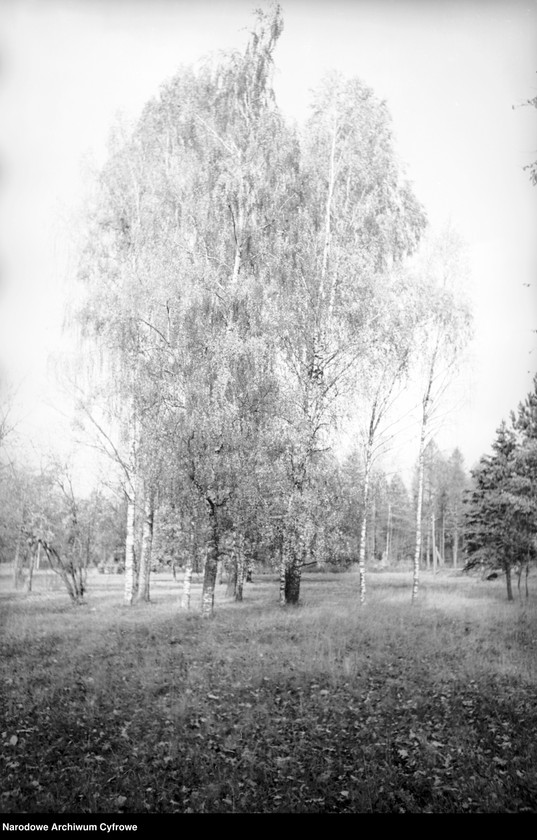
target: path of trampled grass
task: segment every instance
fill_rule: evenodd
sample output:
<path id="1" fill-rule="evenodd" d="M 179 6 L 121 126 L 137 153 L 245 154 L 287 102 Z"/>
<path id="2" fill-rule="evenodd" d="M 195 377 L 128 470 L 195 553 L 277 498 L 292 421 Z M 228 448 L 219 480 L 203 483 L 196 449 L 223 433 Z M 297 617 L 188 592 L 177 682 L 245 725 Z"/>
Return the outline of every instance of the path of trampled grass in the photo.
<path id="1" fill-rule="evenodd" d="M 419 604 L 410 608 L 410 575 L 403 573 L 370 574 L 368 607 L 359 608 L 355 575 L 306 575 L 300 608 L 280 609 L 276 578 L 260 578 L 246 588 L 243 604 L 226 601 L 223 586 L 218 591 L 215 618 L 203 622 L 198 613 L 199 584 L 193 596 L 193 610 L 187 614 L 178 609 L 179 587 L 169 576 L 155 575 L 152 604 L 127 609 L 121 606 L 122 577 L 92 576 L 86 606 L 73 608 L 62 591 L 38 589 L 28 597 L 3 587 L 1 656 L 3 696 L 0 738 L 3 812 L 12 812 L 420 812 L 537 811 L 537 599 L 508 605 L 500 583 L 486 583 L 451 574 L 424 575 Z"/>

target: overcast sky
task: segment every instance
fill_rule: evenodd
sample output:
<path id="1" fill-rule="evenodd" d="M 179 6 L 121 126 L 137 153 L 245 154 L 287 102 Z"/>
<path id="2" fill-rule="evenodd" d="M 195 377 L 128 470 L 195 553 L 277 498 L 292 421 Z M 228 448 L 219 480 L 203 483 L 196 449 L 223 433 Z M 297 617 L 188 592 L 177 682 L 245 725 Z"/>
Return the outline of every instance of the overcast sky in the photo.
<path id="1" fill-rule="evenodd" d="M 450 221 L 468 243 L 472 272 L 470 292 L 475 308 L 475 338 L 472 348 L 473 363 L 456 394 L 457 406 L 438 441 L 447 451 L 459 444 L 470 467 L 489 448 L 498 425 L 527 393 L 537 369 L 537 193 L 522 168 L 537 157 L 537 110 L 517 106 L 537 94 L 537 0 L 453 0 L 422 2 L 415 0 L 288 0 L 282 3 L 285 27 L 275 55 L 277 100 L 289 118 L 304 119 L 310 92 L 326 69 L 335 68 L 364 80 L 390 107 L 398 153 L 434 227 Z M 103 162 L 110 125 L 119 111 L 133 118 L 182 63 L 192 62 L 210 51 L 244 46 L 255 0 L 2 0 L 0 7 L 0 107 L 3 115 L 0 136 L 2 170 L 0 220 L 0 353 L 3 366 L 24 383 L 19 393 L 26 398 L 26 426 L 36 438 L 45 417 L 41 397 L 51 403 L 52 384 L 46 377 L 46 354 L 58 346 L 62 316 L 62 302 L 74 264 L 69 232 L 76 228 L 88 161 Z"/>

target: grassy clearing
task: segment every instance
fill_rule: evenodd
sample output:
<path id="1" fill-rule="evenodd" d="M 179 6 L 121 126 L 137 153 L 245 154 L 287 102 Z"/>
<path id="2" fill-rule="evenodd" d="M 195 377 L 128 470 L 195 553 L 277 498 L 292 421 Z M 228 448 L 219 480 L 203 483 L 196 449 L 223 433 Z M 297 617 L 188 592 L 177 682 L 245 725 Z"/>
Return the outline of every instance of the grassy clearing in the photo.
<path id="1" fill-rule="evenodd" d="M 93 576 L 86 606 L 72 607 L 63 591 L 43 587 L 28 597 L 3 587 L 0 603 L 2 612 L 2 693 L 0 739 L 3 812 L 79 813 L 220 812 L 537 812 L 537 602 L 507 604 L 501 582 L 486 583 L 451 574 L 424 577 L 419 604 L 410 608 L 410 574 L 383 573 L 369 576 L 369 602 L 365 610 L 358 606 L 358 580 L 352 575 L 305 575 L 300 608 L 280 609 L 276 578 L 259 578 L 247 588 L 243 605 L 224 600 L 224 586 L 218 590 L 215 619 L 208 621 L 179 609 L 180 588 L 169 576 L 155 576 L 152 604 L 128 609 L 121 606 L 122 577 Z M 194 609 L 199 601 L 199 583 L 193 594 Z"/>

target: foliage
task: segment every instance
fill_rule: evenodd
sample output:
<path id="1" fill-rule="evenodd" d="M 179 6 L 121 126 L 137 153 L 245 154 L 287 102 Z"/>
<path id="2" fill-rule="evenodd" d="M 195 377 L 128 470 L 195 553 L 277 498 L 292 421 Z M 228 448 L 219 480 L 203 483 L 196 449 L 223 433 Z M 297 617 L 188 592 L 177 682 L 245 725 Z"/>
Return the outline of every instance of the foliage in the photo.
<path id="1" fill-rule="evenodd" d="M 39 567 L 52 569 L 63 581 L 69 595 L 76 602 L 83 597 L 87 568 L 110 562 L 121 550 L 124 537 L 122 531 L 123 511 L 114 504 L 114 498 L 95 489 L 87 498 L 74 490 L 69 466 L 56 463 L 50 463 L 39 472 L 13 465 L 7 474 L 8 482 L 0 481 L 0 488 L 4 498 L 0 546 L 5 552 L 5 561 L 12 561 L 15 586 L 31 590 L 34 573 Z"/>
<path id="2" fill-rule="evenodd" d="M 224 556 L 230 567 L 230 544 L 279 566 L 282 603 L 298 603 L 301 570 L 307 562 L 348 562 L 358 550 L 364 572 L 374 457 L 388 441 L 385 426 L 397 396 L 425 358 L 431 377 L 441 357 L 449 368 L 463 340 L 466 307 L 445 279 L 459 271 L 457 247 L 453 235 L 418 253 L 427 219 L 396 157 L 389 109 L 363 81 L 329 72 L 313 92 L 310 116 L 302 130 L 287 124 L 277 104 L 272 83 L 274 56 L 284 23 L 279 5 L 258 13 L 245 50 L 215 56 L 180 70 L 146 105 L 136 125 L 116 129 L 88 218 L 88 234 L 78 270 L 83 299 L 74 318 L 82 337 L 83 355 L 95 361 L 81 367 L 81 404 L 122 474 L 125 497 L 125 604 L 133 603 L 137 576 L 148 599 L 147 558 L 153 545 L 174 568 L 191 553 L 204 555 L 206 586 L 203 613 L 211 614 L 217 567 Z M 361 497 L 350 491 L 363 530 L 357 543 L 348 499 L 344 518 L 326 506 L 341 481 L 330 451 L 341 424 L 359 406 L 365 434 Z"/>
<path id="3" fill-rule="evenodd" d="M 460 364 L 463 351 L 471 336 L 472 319 L 469 305 L 463 293 L 467 271 L 465 252 L 461 240 L 450 227 L 439 233 L 429 238 L 411 269 L 422 281 L 414 286 L 417 297 L 416 304 L 422 314 L 418 321 L 418 334 L 416 348 L 420 372 L 420 438 L 418 454 L 418 478 L 416 512 L 416 529 L 412 602 L 417 598 L 419 587 L 419 575 L 422 546 L 422 518 L 425 450 L 441 404 L 456 367 Z"/>
<path id="4" fill-rule="evenodd" d="M 493 454 L 482 458 L 477 468 L 472 472 L 474 486 L 467 499 L 466 522 L 466 538 L 468 559 L 467 568 L 477 567 L 492 569 L 497 568 L 502 570 L 506 576 L 508 599 L 512 600 L 511 583 L 511 571 L 518 567 L 527 566 L 537 558 L 537 546 L 535 536 L 537 525 L 537 377 L 535 377 L 533 390 L 519 407 L 517 413 L 512 413 L 510 424 L 502 422 L 492 447 Z"/>

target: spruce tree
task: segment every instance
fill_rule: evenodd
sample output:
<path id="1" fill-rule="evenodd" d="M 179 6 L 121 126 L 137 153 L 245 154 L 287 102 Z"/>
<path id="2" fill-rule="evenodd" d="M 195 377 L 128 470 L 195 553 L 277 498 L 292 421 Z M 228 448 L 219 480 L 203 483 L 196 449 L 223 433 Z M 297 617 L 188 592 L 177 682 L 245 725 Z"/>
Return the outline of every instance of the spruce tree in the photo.
<path id="1" fill-rule="evenodd" d="M 466 499 L 465 525 L 466 533 L 467 568 L 501 569 L 506 575 L 507 594 L 508 600 L 513 600 L 511 574 L 516 568 L 520 578 L 523 568 L 528 572 L 530 563 L 537 557 L 537 545 L 535 536 L 537 528 L 537 376 L 534 381 L 534 389 L 519 406 L 517 414 L 512 413 L 510 426 L 503 422 L 497 432 L 497 436 L 493 446 L 493 455 L 483 457 L 476 469 L 472 471 L 475 486 Z"/>

